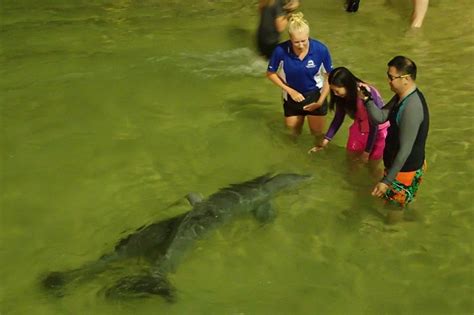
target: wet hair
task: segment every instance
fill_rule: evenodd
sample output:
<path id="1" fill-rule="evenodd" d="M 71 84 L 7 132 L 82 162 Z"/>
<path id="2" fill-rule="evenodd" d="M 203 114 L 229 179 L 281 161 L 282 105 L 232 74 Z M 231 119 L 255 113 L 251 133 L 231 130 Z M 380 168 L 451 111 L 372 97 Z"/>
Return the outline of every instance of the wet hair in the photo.
<path id="1" fill-rule="evenodd" d="M 346 89 L 346 97 L 340 97 L 334 94 L 334 93 L 331 89 L 330 94 L 330 100 L 329 107 L 333 112 L 336 106 L 343 109 L 351 118 L 354 118 L 357 110 L 358 83 L 365 83 L 354 75 L 351 71 L 344 67 L 337 67 L 332 70 L 329 75 L 328 80 L 329 84 L 338 87 L 342 87 Z"/>
<path id="2" fill-rule="evenodd" d="M 415 62 L 410 59 L 404 56 L 397 56 L 388 62 L 388 67 L 394 67 L 397 71 L 399 74 L 404 75 L 408 74 L 414 80 L 416 80 L 417 68 Z"/>
<path id="3" fill-rule="evenodd" d="M 309 34 L 309 27 L 308 22 L 302 17 L 304 16 L 302 12 L 298 12 L 290 15 L 289 20 L 288 27 L 288 31 L 290 35 L 298 32 L 303 32 Z"/>

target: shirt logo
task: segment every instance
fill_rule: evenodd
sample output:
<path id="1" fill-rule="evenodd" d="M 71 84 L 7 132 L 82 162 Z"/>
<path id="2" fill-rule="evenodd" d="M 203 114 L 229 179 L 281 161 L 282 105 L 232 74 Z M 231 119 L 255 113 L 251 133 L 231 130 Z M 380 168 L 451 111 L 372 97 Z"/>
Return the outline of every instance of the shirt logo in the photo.
<path id="1" fill-rule="evenodd" d="M 312 60 L 308 60 L 308 62 L 306 66 L 306 68 L 314 68 L 316 67 L 314 61 Z"/>

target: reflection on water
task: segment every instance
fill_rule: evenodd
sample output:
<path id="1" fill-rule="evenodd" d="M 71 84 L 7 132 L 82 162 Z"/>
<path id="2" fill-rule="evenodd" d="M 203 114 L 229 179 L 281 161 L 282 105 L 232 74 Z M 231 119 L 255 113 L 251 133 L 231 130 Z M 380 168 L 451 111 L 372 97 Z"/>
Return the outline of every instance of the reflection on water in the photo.
<path id="1" fill-rule="evenodd" d="M 357 14 L 347 14 L 340 5 L 328 0 L 302 3 L 302 9 L 311 24 L 311 34 L 329 46 L 335 66 L 346 65 L 356 74 L 377 86 L 386 100 L 392 95 L 385 78 L 386 62 L 401 53 L 417 61 L 419 86 L 427 98 L 432 118 L 427 150 L 428 168 L 418 199 L 407 214 L 414 220 L 395 226 L 385 226 L 381 217 L 382 203 L 369 196 L 372 185 L 363 169 L 358 175 L 347 171 L 345 156 L 347 121 L 329 148 L 320 154 L 311 156 L 306 153 L 313 140 L 307 131 L 295 142 L 284 131 L 279 89 L 264 78 L 266 64 L 256 54 L 253 45 L 257 18 L 256 1 L 121 1 L 35 2 L 24 0 L 2 2 L 1 37 L 1 185 L 1 314 L 49 314 L 82 313 L 107 314 L 154 314 L 158 310 L 167 314 L 468 314 L 473 312 L 472 236 L 472 117 L 473 47 L 471 2 L 464 0 L 454 2 L 432 1 L 422 30 L 408 30 L 410 1 L 363 1 Z M 261 226 L 250 219 L 237 222 L 201 241 L 171 280 L 179 289 L 179 301 L 171 306 L 159 299 L 113 302 L 103 300 L 99 291 L 112 280 L 140 267 L 142 262 L 130 261 L 60 300 L 47 298 L 36 285 L 39 275 L 51 269 L 65 270 L 96 258 L 111 249 L 119 236 L 144 224 L 186 211 L 183 195 L 193 190 L 207 196 L 221 187 L 266 173 L 284 171 L 313 174 L 317 180 L 293 193 L 278 195 L 273 204 L 279 215 L 273 224 Z"/>

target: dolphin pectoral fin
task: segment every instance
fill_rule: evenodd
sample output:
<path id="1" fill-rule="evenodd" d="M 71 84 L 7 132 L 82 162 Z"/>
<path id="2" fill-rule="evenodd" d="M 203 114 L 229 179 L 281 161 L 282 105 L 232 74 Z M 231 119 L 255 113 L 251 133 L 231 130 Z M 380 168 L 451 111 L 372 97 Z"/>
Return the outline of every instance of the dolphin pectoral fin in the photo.
<path id="1" fill-rule="evenodd" d="M 198 203 L 202 202 L 204 198 L 203 198 L 202 194 L 193 192 L 191 192 L 186 195 L 186 199 L 187 199 L 191 206 L 193 206 Z"/>
<path id="2" fill-rule="evenodd" d="M 255 218 L 261 223 L 267 223 L 271 222 L 275 219 L 276 215 L 276 213 L 272 206 L 269 202 L 262 204 L 257 208 L 254 211 Z"/>
<path id="3" fill-rule="evenodd" d="M 131 298 L 140 298 L 149 297 L 152 295 L 158 295 L 163 297 L 167 302 L 175 302 L 175 289 L 165 277 L 160 275 L 140 275 L 138 276 L 130 276 L 122 278 L 113 286 L 109 288 L 105 291 L 105 297 L 114 299 Z"/>

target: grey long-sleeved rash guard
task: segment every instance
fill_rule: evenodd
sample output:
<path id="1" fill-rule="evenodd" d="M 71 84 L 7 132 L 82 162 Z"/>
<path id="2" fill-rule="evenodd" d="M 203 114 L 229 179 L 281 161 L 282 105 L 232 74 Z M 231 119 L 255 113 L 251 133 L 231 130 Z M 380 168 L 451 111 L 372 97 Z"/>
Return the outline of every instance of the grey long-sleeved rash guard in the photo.
<path id="1" fill-rule="evenodd" d="M 388 163 L 385 158 L 386 152 L 384 152 L 384 163 L 387 169 L 387 175 L 381 180 L 386 184 L 391 184 L 405 164 L 408 158 L 411 153 L 421 125 L 425 119 L 422 101 L 415 90 L 402 100 L 396 95 L 381 109 L 376 106 L 370 99 L 365 103 L 370 116 L 373 122 L 380 124 L 389 120 L 391 112 L 396 109 L 399 111 L 396 120 L 399 131 L 397 136 L 389 133 L 388 137 L 399 137 L 399 149 L 394 155 L 394 159 Z"/>

